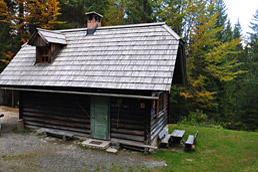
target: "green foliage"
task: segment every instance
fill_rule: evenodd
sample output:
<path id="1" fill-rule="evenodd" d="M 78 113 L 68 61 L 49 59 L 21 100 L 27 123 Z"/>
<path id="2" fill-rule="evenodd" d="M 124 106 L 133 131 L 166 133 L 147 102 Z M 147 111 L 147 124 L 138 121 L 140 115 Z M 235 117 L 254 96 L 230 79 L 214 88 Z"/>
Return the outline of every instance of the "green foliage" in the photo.
<path id="1" fill-rule="evenodd" d="M 217 100 L 218 90 L 221 83 L 230 81 L 234 79 L 237 75 L 243 73 L 236 68 L 240 65 L 235 58 L 232 58 L 232 55 L 239 53 L 234 51 L 236 45 L 240 42 L 239 38 L 230 42 L 222 43 L 217 39 L 216 35 L 222 28 L 215 27 L 217 15 L 210 16 L 209 20 L 205 15 L 201 14 L 196 18 L 198 24 L 191 28 L 190 38 L 191 38 L 190 46 L 188 46 L 187 71 L 188 69 L 189 86 L 185 88 L 181 95 L 188 99 L 190 104 L 192 110 L 196 108 L 201 109 L 207 112 L 209 111 L 213 111 L 217 108 L 218 104 Z M 212 7 L 212 3 L 211 6 L 206 9 L 208 12 Z M 206 6 L 206 3 L 201 5 Z"/>
<path id="2" fill-rule="evenodd" d="M 249 34 L 250 35 L 249 39 L 250 41 L 247 46 L 242 58 L 239 59 L 243 62 L 243 66 L 247 71 L 237 83 L 236 83 L 239 87 L 237 91 L 236 98 L 236 112 L 235 114 L 238 121 L 237 125 L 232 124 L 230 127 L 234 129 L 258 130 L 258 103 L 257 105 L 258 99 L 258 69 L 257 71 L 258 65 L 258 28 L 258 8 L 255 14 L 251 23 L 251 28 L 254 32 Z"/>
<path id="3" fill-rule="evenodd" d="M 10 61 L 13 57 L 13 55 L 17 52 L 19 47 L 20 47 L 21 43 L 17 37 L 14 33 L 15 31 L 14 29 L 10 27 L 11 25 L 9 21 L 8 23 L 8 14 L 10 10 L 11 13 L 12 9 L 10 8 L 9 10 L 8 6 L 9 5 L 13 4 L 11 3 L 13 2 L 9 1 L 0 0 L 0 29 L 1 27 L 0 34 L 0 73 Z"/>
<path id="4" fill-rule="evenodd" d="M 216 4 L 215 2 L 215 7 L 214 12 L 218 14 L 217 20 L 216 23 L 216 27 L 222 27 L 223 29 L 221 31 L 217 32 L 216 36 L 219 41 L 223 42 L 232 41 L 232 33 L 231 24 L 229 19 L 227 23 L 227 16 L 228 18 L 226 11 L 226 6 L 224 2 L 224 0 L 218 0 Z"/>
<path id="5" fill-rule="evenodd" d="M 207 123 L 208 119 L 208 116 L 207 115 L 203 113 L 203 111 L 197 109 L 195 112 L 190 112 L 187 118 L 186 116 L 181 122 L 180 120 L 180 123 L 185 124 L 194 125 L 198 125 L 202 124 Z"/>
<path id="6" fill-rule="evenodd" d="M 25 128 L 20 131 L 19 132 L 17 128 L 14 128 L 13 131 L 15 133 L 28 134 L 32 132 L 32 130 L 28 129 Z"/>
<path id="7" fill-rule="evenodd" d="M 126 0 L 125 3 L 126 6 L 125 11 L 125 19 L 126 23 L 150 23 L 155 21 L 155 17 L 153 15 L 153 9 L 154 5 L 153 1 L 149 0 Z"/>
<path id="8" fill-rule="evenodd" d="M 185 13 L 184 9 L 186 6 L 186 0 L 179 1 L 177 0 L 159 0 L 156 4 L 158 7 L 157 15 L 158 15 L 160 19 L 158 20 L 164 21 L 177 33 L 180 35 L 183 35 L 183 31 L 185 23 L 184 21 L 186 16 L 186 11 Z"/>
<path id="9" fill-rule="evenodd" d="M 252 30 L 252 32 L 248 34 L 250 35 L 250 41 L 253 42 L 258 42 L 258 10 L 257 8 L 256 12 L 253 17 L 252 21 L 250 23 L 250 27 Z"/>
<path id="10" fill-rule="evenodd" d="M 121 25 L 125 24 L 124 13 L 126 6 L 123 0 L 111 0 L 111 4 L 108 10 L 106 10 L 103 20 L 103 25 L 108 26 L 117 25 Z"/>

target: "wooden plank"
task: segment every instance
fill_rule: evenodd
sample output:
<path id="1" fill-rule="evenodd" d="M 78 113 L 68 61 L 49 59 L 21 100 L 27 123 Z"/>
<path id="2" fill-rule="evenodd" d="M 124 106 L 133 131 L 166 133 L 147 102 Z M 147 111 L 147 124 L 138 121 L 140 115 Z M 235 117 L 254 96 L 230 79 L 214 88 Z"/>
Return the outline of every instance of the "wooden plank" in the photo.
<path id="1" fill-rule="evenodd" d="M 153 149 L 157 149 L 157 147 L 156 146 L 146 145 L 145 144 L 133 141 L 127 141 L 119 139 L 112 138 L 111 140 L 112 142 L 116 142 L 121 144 L 133 146 L 137 147 L 148 148 Z"/>
<path id="2" fill-rule="evenodd" d="M 124 129 L 139 130 L 143 131 L 144 130 L 144 126 L 142 125 L 127 124 L 123 123 L 119 123 L 119 128 L 117 128 L 117 123 L 112 122 L 111 124 L 111 128 Z"/>
<path id="3" fill-rule="evenodd" d="M 63 140 L 66 140 L 66 136 L 67 137 L 73 138 L 74 136 L 74 134 L 64 131 L 53 129 L 41 128 L 40 131 L 46 134 L 47 136 L 47 134 L 51 134 L 61 136 L 63 137 Z"/>
<path id="4" fill-rule="evenodd" d="M 173 137 L 177 137 L 182 138 L 184 136 L 185 130 L 174 130 L 171 135 Z"/>
<path id="5" fill-rule="evenodd" d="M 164 116 L 163 116 L 157 120 L 155 124 L 151 125 L 151 131 L 152 133 L 155 132 L 155 129 L 166 120 L 167 120 L 168 116 L 166 115 Z"/>
<path id="6" fill-rule="evenodd" d="M 111 137 L 113 138 L 117 138 L 126 140 L 130 140 L 135 141 L 144 142 L 144 136 L 140 136 L 130 135 L 125 134 L 111 133 Z"/>
<path id="7" fill-rule="evenodd" d="M 23 119 L 27 121 L 38 122 L 46 124 L 50 124 L 59 126 L 63 126 L 70 127 L 79 128 L 90 129 L 90 126 L 86 124 L 79 123 L 69 122 L 57 120 L 52 120 L 39 118 L 35 118 L 24 116 Z"/>
<path id="8" fill-rule="evenodd" d="M 89 134 L 76 132 L 69 131 L 69 133 L 75 134 L 73 135 L 76 136 L 89 138 L 91 136 Z M 34 129 L 37 130 L 41 128 L 42 127 L 39 127 L 31 125 L 26 125 L 26 128 L 30 129 Z"/>
<path id="9" fill-rule="evenodd" d="M 19 119 L 23 119 L 23 93 L 21 92 L 19 92 Z"/>
<path id="10" fill-rule="evenodd" d="M 170 139 L 171 139 L 171 135 L 169 134 L 163 139 L 162 139 L 161 143 L 168 144 Z"/>
<path id="11" fill-rule="evenodd" d="M 167 124 L 167 123 L 165 120 L 164 123 L 161 125 L 160 126 L 158 129 L 157 131 L 156 129 L 156 132 L 152 134 L 151 135 L 151 141 L 153 141 L 153 140 L 158 134 Z"/>
<path id="12" fill-rule="evenodd" d="M 194 138 L 194 144 L 197 144 L 197 137 L 199 133 L 198 131 L 197 131 Z"/>
<path id="13" fill-rule="evenodd" d="M 52 111 L 50 108 L 49 110 L 45 109 L 46 110 L 39 109 L 36 107 L 33 107 L 38 109 L 26 108 L 22 108 L 24 109 L 22 110 L 28 114 L 32 114 L 45 115 L 49 115 L 59 117 L 71 117 L 80 119 L 84 119 L 89 120 L 89 118 L 83 114 L 78 113 L 80 112 L 65 111 L 67 112 L 61 111 L 60 110 L 56 108 L 56 111 Z"/>
<path id="14" fill-rule="evenodd" d="M 52 120 L 58 120 L 70 122 L 76 122 L 88 124 L 90 123 L 90 120 L 88 119 L 81 118 L 70 116 L 55 116 L 50 114 L 44 113 L 46 114 L 32 113 L 28 112 L 24 112 L 24 116 L 29 117 L 40 118 Z"/>
<path id="15" fill-rule="evenodd" d="M 163 129 L 159 134 L 159 139 L 163 138 L 163 137 L 166 133 L 166 129 Z"/>
<path id="16" fill-rule="evenodd" d="M 156 131 L 160 129 L 160 127 L 164 125 L 165 122 L 167 125 L 167 117 L 166 115 L 163 119 L 162 117 L 162 120 L 160 120 L 156 127 L 151 130 L 151 134 L 152 136 L 155 132 L 156 134 Z"/>
<path id="17" fill-rule="evenodd" d="M 143 136 L 144 135 L 144 131 L 132 130 L 125 129 L 121 129 L 111 128 L 111 133 L 120 133 L 125 134 L 136 135 Z"/>
<path id="18" fill-rule="evenodd" d="M 158 97 L 147 96 L 135 95 L 118 94 L 104 93 L 89 92 L 71 91 L 52 90 L 40 89 L 33 89 L 23 88 L 5 87 L 1 87 L 2 90 L 10 90 L 21 91 L 38 92 L 51 93 L 66 94 L 70 94 L 85 95 L 98 96 L 115 97 L 120 97 L 138 99 L 145 99 L 154 100 L 158 100 Z"/>
<path id="19" fill-rule="evenodd" d="M 194 141 L 194 136 L 193 135 L 189 135 L 187 141 L 186 140 L 185 145 L 193 145 Z"/>
<path id="20" fill-rule="evenodd" d="M 73 128 L 71 127 L 58 126 L 54 125 L 46 124 L 35 122 L 28 121 L 24 121 L 25 127 L 30 126 L 34 126 L 38 128 L 42 128 L 43 126 L 43 128 L 58 129 L 68 131 L 76 132 L 81 133 L 90 134 L 90 130 L 88 129 Z"/>

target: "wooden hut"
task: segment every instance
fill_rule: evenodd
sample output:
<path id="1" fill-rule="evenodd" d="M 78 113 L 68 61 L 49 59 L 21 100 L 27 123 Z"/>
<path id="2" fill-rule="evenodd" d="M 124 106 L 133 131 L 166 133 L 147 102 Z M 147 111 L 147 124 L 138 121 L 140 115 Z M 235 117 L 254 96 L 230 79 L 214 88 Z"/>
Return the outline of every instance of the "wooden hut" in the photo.
<path id="1" fill-rule="evenodd" d="M 143 146 L 154 144 L 155 139 L 165 134 L 168 122 L 168 107 L 170 91 L 172 83 L 184 83 L 186 76 L 184 49 L 184 44 L 180 37 L 168 26 L 164 22 L 156 23 L 126 25 L 101 27 L 101 16 L 97 12 L 88 13 L 88 28 L 61 30 L 51 30 L 37 29 L 30 39 L 28 43 L 23 46 L 10 63 L 0 75 L 0 85 L 2 89 L 19 91 L 19 118 L 23 120 L 25 127 L 34 129 L 45 128 L 58 130 L 71 133 L 75 135 L 113 141 L 132 146 L 138 145 Z"/>

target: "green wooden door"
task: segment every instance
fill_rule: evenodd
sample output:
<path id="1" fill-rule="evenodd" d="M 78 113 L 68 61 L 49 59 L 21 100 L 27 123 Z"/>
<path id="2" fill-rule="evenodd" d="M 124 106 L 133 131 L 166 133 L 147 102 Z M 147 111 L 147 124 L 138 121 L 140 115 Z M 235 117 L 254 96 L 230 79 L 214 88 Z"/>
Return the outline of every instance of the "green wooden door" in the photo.
<path id="1" fill-rule="evenodd" d="M 91 136 L 94 138 L 105 139 L 109 139 L 109 101 L 108 97 L 103 97 L 97 96 L 95 97 L 91 97 Z"/>

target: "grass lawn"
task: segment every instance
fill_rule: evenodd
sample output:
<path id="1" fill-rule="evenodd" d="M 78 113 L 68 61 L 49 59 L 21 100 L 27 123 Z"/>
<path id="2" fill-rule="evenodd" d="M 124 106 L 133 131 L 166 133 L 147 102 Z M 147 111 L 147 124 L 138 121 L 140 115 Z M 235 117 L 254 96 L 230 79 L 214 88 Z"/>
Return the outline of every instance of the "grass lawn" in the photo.
<path id="1" fill-rule="evenodd" d="M 258 132 L 237 131 L 222 129 L 211 128 L 190 126 L 184 125 L 169 125 L 169 134 L 175 129 L 181 129 L 186 130 L 184 140 L 186 140 L 189 134 L 194 134 L 198 129 L 199 133 L 197 140 L 196 151 L 183 153 L 167 150 L 159 150 L 150 155 L 156 158 L 161 159 L 166 161 L 168 166 L 161 170 L 162 171 L 189 172 L 187 171 L 200 172 L 243 172 L 258 172 Z"/>

